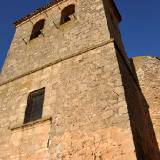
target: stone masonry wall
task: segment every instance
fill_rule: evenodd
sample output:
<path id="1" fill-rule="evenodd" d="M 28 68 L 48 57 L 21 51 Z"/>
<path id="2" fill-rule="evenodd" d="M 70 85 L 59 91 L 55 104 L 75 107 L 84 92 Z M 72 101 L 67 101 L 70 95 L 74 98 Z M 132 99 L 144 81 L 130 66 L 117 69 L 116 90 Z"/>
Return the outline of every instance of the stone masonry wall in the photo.
<path id="1" fill-rule="evenodd" d="M 49 160 L 47 159 L 58 160 L 62 159 L 69 160 L 80 160 L 84 159 L 91 160 L 95 159 L 108 160 L 125 160 L 127 159 L 136 160 L 133 141 L 125 97 L 120 73 L 113 43 L 109 43 L 105 45 L 86 52 L 80 55 L 71 58 L 18 79 L 14 81 L 1 86 L 0 87 L 0 160 L 27 160 L 36 159 Z M 25 126 L 23 124 L 25 108 L 26 108 L 27 98 L 30 92 L 39 89 L 45 87 L 45 98 L 42 119 L 37 122 L 32 123 Z M 52 117 L 51 124 L 46 121 L 47 117 Z M 37 136 L 38 131 L 41 131 L 41 137 Z M 28 152 L 33 149 L 36 152 Z M 24 154 L 23 149 L 27 152 Z M 41 147 L 38 149 L 39 143 Z M 16 142 L 15 136 L 18 140 Z"/>
<path id="2" fill-rule="evenodd" d="M 130 121 L 134 140 L 136 151 L 137 156 L 137 160 L 151 160 L 160 159 L 160 154 L 157 140 L 153 126 L 151 115 L 149 111 L 149 105 L 146 100 L 144 95 L 141 90 L 137 78 L 136 80 L 136 75 L 134 72 L 134 70 L 130 70 L 130 69 L 131 68 L 127 67 L 127 63 L 125 61 L 119 49 L 117 53 L 117 58 L 118 60 L 122 78 L 123 84 L 125 91 L 125 95 L 128 108 L 128 110 L 130 117 Z"/>
<path id="3" fill-rule="evenodd" d="M 137 75 L 139 82 L 140 86 L 145 97 L 149 105 L 149 109 L 151 116 L 153 124 L 157 138 L 160 147 L 160 126 L 159 122 L 160 114 L 160 60 L 154 57 L 135 57 L 134 56 L 133 61 Z"/>
<path id="4" fill-rule="evenodd" d="M 100 0 L 65 0 L 61 2 L 42 13 L 32 18 L 16 28 L 16 32 L 9 51 L 8 56 L 4 65 L 0 79 L 0 82 L 3 82 L 13 78 L 19 76 L 48 64 L 53 63 L 59 61 L 65 57 L 75 54 L 78 52 L 94 46 L 95 45 L 106 42 L 110 39 L 110 35 L 108 30 L 106 18 L 102 1 Z M 61 10 L 70 4 L 75 4 L 76 10 L 75 16 L 76 18 L 75 20 L 61 26 L 60 25 L 61 14 Z M 40 19 L 46 19 L 45 25 L 43 30 L 44 36 L 42 35 L 35 39 L 29 41 L 33 25 L 32 23 L 36 23 Z M 24 43 L 23 38 L 27 43 L 27 45 Z M 56 25 L 55 27 L 54 22 Z"/>

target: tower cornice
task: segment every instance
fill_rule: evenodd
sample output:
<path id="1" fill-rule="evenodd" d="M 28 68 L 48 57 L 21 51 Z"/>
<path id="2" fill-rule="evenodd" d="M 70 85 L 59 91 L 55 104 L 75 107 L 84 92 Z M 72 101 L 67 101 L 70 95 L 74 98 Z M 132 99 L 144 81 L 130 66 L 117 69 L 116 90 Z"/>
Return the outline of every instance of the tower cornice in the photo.
<path id="1" fill-rule="evenodd" d="M 56 0 L 54 1 L 53 1 L 49 3 L 44 6 L 37 9 L 33 12 L 17 20 L 13 23 L 16 27 L 17 26 L 27 20 L 40 13 L 53 6 L 57 4 L 62 1 L 64 0 Z"/>

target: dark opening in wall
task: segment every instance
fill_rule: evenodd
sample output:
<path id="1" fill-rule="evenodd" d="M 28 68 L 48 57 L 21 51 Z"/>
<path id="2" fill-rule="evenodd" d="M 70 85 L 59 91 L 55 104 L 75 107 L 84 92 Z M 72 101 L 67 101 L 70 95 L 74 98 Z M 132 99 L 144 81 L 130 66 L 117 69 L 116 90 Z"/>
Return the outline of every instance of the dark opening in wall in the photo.
<path id="1" fill-rule="evenodd" d="M 30 37 L 30 41 L 31 40 L 38 37 L 42 32 L 42 31 L 44 27 L 45 20 L 43 19 L 41 20 L 39 20 L 33 27 L 32 32 Z"/>
<path id="2" fill-rule="evenodd" d="M 75 9 L 75 5 L 73 4 L 71 5 L 70 5 L 64 8 L 61 13 L 61 18 L 60 25 L 61 25 L 68 22 L 69 21 L 71 21 L 74 17 Z"/>
<path id="3" fill-rule="evenodd" d="M 30 93 L 28 97 L 26 111 L 25 110 L 24 124 L 34 121 L 35 121 L 41 118 L 42 116 L 43 106 L 44 100 L 45 88 L 43 88 L 41 89 Z"/>

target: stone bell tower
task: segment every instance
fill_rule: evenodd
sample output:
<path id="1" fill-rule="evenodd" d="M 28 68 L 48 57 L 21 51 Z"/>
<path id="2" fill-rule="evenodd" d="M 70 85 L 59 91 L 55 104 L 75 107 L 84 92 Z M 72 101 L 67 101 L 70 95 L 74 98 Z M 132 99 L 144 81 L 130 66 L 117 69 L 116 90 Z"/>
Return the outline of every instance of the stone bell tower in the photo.
<path id="1" fill-rule="evenodd" d="M 0 77 L 0 160 L 106 160 L 159 160 L 158 147 L 148 111 L 148 107 L 139 87 L 138 82 L 127 57 L 124 50 L 118 26 L 121 18 L 113 0 L 57 0 L 41 8 L 21 19 L 15 22 L 16 32 L 14 37 Z"/>

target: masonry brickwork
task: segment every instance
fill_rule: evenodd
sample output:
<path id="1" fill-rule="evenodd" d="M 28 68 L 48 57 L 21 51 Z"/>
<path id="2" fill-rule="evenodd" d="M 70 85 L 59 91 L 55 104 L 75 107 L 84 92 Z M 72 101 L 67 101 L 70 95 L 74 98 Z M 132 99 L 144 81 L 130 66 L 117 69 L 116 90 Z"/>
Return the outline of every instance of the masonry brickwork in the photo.
<path id="1" fill-rule="evenodd" d="M 112 0 L 65 0 L 57 2 L 22 20 L 16 24 L 16 32 L 10 47 L 0 78 L 0 160 L 87 160 L 124 160 L 128 159 L 133 160 L 159 160 L 160 156 L 158 144 L 158 99 L 155 95 L 153 103 L 152 96 L 148 95 L 150 89 L 157 95 L 159 78 L 158 75 L 154 78 L 155 82 L 146 89 L 147 82 L 143 76 L 142 71 L 148 75 L 152 72 L 149 67 L 151 63 L 156 63 L 157 67 L 154 73 L 158 71 L 159 61 L 145 62 L 149 69 L 140 69 L 142 65 L 138 68 L 131 63 L 126 54 L 122 43 L 118 25 L 121 19 L 117 8 Z M 35 121 L 24 124 L 24 117 L 29 93 L 45 87 L 45 94 L 42 118 Z M 61 13 L 62 9 L 71 4 L 75 4 L 75 19 L 60 26 Z M 36 38 L 30 41 L 30 37 L 33 26 L 39 19 L 45 19 L 45 23 L 43 33 Z M 150 104 L 155 111 L 149 109 Z M 152 90 L 152 85 L 157 87 Z M 142 83 L 142 91 L 140 86 Z"/>

